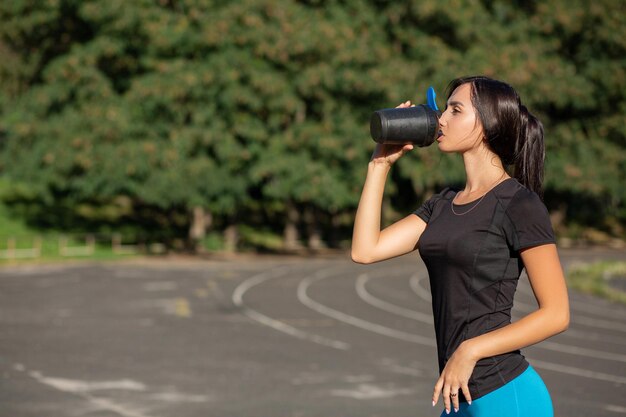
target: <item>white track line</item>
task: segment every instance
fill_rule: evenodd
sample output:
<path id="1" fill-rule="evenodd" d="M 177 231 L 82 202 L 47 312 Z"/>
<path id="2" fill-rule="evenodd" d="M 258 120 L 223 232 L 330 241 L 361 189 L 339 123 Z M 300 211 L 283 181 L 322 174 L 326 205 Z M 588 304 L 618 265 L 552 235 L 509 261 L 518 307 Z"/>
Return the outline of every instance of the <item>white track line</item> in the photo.
<path id="1" fill-rule="evenodd" d="M 539 344 L 535 344 L 534 347 L 558 352 L 587 357 L 595 359 L 601 359 L 626 363 L 626 355 L 618 354 L 573 346 L 547 341 L 543 341 Z M 410 279 L 410 286 L 424 299 L 428 293 L 428 302 L 431 298 L 430 293 L 420 285 L 421 278 L 418 274 L 414 274 Z M 515 304 L 517 308 L 517 301 Z"/>
<path id="2" fill-rule="evenodd" d="M 626 332 L 626 325 L 611 321 L 596 319 L 589 317 L 579 315 L 575 313 L 571 315 L 570 320 L 573 323 L 589 327 L 611 330 L 616 330 L 622 332 Z M 515 300 L 513 309 L 521 312 L 528 313 L 537 310 L 537 305 L 528 304 L 518 300 Z M 626 343 L 622 338 L 622 341 L 617 343 Z M 572 330 L 568 330 L 569 333 Z"/>
<path id="3" fill-rule="evenodd" d="M 331 339 L 303 331 L 278 320 L 276 320 L 246 306 L 243 302 L 243 295 L 250 289 L 268 280 L 284 276 L 288 271 L 287 267 L 281 267 L 255 275 L 247 279 L 238 285 L 235 289 L 232 296 L 232 300 L 234 304 L 242 309 L 242 312 L 252 319 L 260 323 L 282 332 L 298 338 L 336 349 L 343 350 L 348 350 L 351 348 L 350 344 L 344 342 Z"/>
<path id="4" fill-rule="evenodd" d="M 433 323 L 432 315 L 422 313 L 393 304 L 374 296 L 367 291 L 366 284 L 372 278 L 366 274 L 361 274 L 357 280 L 356 286 L 356 290 L 360 298 L 369 304 L 382 310 L 425 323 Z M 609 342 L 622 345 L 626 345 L 626 340 L 621 338 L 616 338 L 604 335 L 600 335 L 584 331 L 580 331 L 573 329 L 568 329 L 565 335 L 571 338 L 581 339 L 587 341 L 592 340 Z M 518 309 L 518 301 L 515 301 L 515 309 Z M 528 311 L 534 311 L 537 307 L 526 310 Z M 423 287 L 418 291 L 426 292 Z M 430 293 L 428 297 L 430 302 Z"/>
<path id="5" fill-rule="evenodd" d="M 69 393 L 82 398 L 92 405 L 95 409 L 91 412 L 102 411 L 108 411 L 119 415 L 123 417 L 152 417 L 146 414 L 141 410 L 135 409 L 117 402 L 115 400 L 102 397 L 97 397 L 91 394 L 89 389 L 90 383 L 83 381 L 44 377 L 39 371 L 29 371 L 27 374 L 37 381 L 65 393 Z M 101 386 L 109 386 L 110 389 L 117 386 L 120 389 L 139 391 L 145 390 L 145 386 L 138 382 L 126 380 L 120 381 L 112 381 L 101 383 Z M 95 386 L 92 382 L 90 386 Z"/>
<path id="6" fill-rule="evenodd" d="M 607 342 L 620 345 L 626 345 L 626 339 L 617 337 L 612 337 L 608 335 L 601 335 L 587 331 L 578 330 L 570 328 L 564 333 L 564 336 L 588 341 L 603 342 Z"/>
<path id="7" fill-rule="evenodd" d="M 339 321 L 379 334 L 405 341 L 432 347 L 437 346 L 433 338 L 421 336 L 397 330 L 365 320 L 347 314 L 331 308 L 311 299 L 307 294 L 307 289 L 312 283 L 330 277 L 325 271 L 321 271 L 312 276 L 305 278 L 299 283 L 297 292 L 299 300 L 306 306 L 319 313 L 333 318 Z"/>
<path id="8" fill-rule="evenodd" d="M 618 309 L 610 310 L 612 309 L 586 304 L 571 304 L 570 307 L 573 310 L 578 311 L 589 314 L 615 318 L 619 321 L 626 320 L 626 312 L 622 310 Z M 518 286 L 518 290 L 528 296 L 535 297 L 527 277 L 525 281 L 529 284 L 523 284 Z"/>
<path id="9" fill-rule="evenodd" d="M 594 359 L 601 359 L 619 362 L 626 363 L 626 355 L 619 354 L 574 346 L 548 341 L 543 341 L 538 344 L 534 345 L 534 347 L 558 352 L 587 357 Z"/>
<path id="10" fill-rule="evenodd" d="M 614 331 L 626 332 L 626 325 L 620 323 L 597 319 L 576 315 L 571 315 L 570 322 L 596 328 L 601 328 Z M 413 275 L 410 280 L 410 285 L 414 292 L 424 300 L 431 301 L 431 296 L 429 291 L 422 287 L 421 282 L 423 278 L 422 278 L 419 273 Z M 514 302 L 515 309 L 525 312 L 530 312 L 535 310 L 538 308 L 516 300 Z"/>
<path id="11" fill-rule="evenodd" d="M 604 320 L 590 318 L 573 314 L 571 317 L 571 321 L 575 323 L 595 328 L 601 328 L 614 331 L 626 332 L 626 325 L 620 323 L 612 322 Z"/>
<path id="12" fill-rule="evenodd" d="M 587 317 L 575 313 L 571 315 L 570 321 L 573 323 L 590 327 L 622 332 L 626 332 L 626 325 L 622 324 L 622 323 Z M 515 307 L 518 311 L 531 312 L 536 310 L 537 306 L 530 305 L 517 300 L 514 301 Z"/>
<path id="13" fill-rule="evenodd" d="M 532 366 L 552 371 L 583 377 L 599 380 L 615 383 L 626 384 L 626 377 L 596 372 L 579 368 L 567 366 L 539 360 L 533 358 L 529 358 Z"/>
<path id="14" fill-rule="evenodd" d="M 426 301 L 432 304 L 432 296 L 430 292 L 426 289 L 420 285 L 420 273 L 415 273 L 410 277 L 409 281 L 409 285 L 413 292 L 417 294 L 421 298 Z"/>
<path id="15" fill-rule="evenodd" d="M 365 284 L 369 281 L 370 277 L 366 274 L 362 274 L 357 278 L 356 285 L 356 291 L 360 298 L 367 303 L 382 310 L 408 318 L 432 325 L 433 323 L 433 319 L 432 314 L 426 314 L 406 308 L 387 302 L 372 295 L 366 289 Z"/>
<path id="16" fill-rule="evenodd" d="M 605 320 L 588 317 L 576 313 L 571 315 L 570 321 L 574 323 L 596 328 L 601 328 L 616 331 L 626 332 L 626 325 L 619 322 Z M 535 311 L 538 307 L 537 305 L 533 305 L 522 302 L 517 299 L 514 301 L 515 309 L 524 312 L 530 312 Z M 570 305 L 570 309 L 574 310 Z"/>
<path id="17" fill-rule="evenodd" d="M 298 297 L 303 303 L 321 314 L 327 315 L 336 319 L 372 332 L 418 344 L 433 346 L 437 344 L 433 343 L 428 343 L 432 339 L 420 337 L 415 335 L 399 331 L 355 317 L 333 309 L 311 299 L 306 293 L 309 286 L 314 282 L 328 277 L 329 275 L 319 272 L 314 276 L 303 279 L 298 286 Z M 625 377 L 597 372 L 543 361 L 538 361 L 533 359 L 533 365 L 539 368 L 547 369 L 553 371 L 613 383 L 617 382 L 622 383 L 626 381 Z"/>

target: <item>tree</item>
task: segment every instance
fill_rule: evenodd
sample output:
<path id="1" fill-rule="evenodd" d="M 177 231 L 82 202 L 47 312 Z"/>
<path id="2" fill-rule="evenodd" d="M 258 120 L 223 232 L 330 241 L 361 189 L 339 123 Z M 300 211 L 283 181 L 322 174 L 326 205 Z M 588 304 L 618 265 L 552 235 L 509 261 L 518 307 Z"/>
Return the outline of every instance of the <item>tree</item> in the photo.
<path id="1" fill-rule="evenodd" d="M 229 2 L 207 0 L 77 1 L 36 2 L 17 0 L 0 4 L 0 172 L 15 184 L 7 202 L 43 226 L 106 230 L 125 228 L 170 242 L 183 239 L 193 249 L 209 227 L 224 233 L 234 247 L 239 229 L 284 236 L 283 248 L 295 247 L 305 237 L 314 248 L 333 234 L 348 235 L 373 143 L 367 136 L 370 112 L 410 99 L 421 104 L 427 86 L 434 85 L 443 106 L 445 86 L 454 77 L 480 73 L 507 81 L 517 88 L 527 107 L 542 120 L 546 129 L 546 202 L 570 224 L 590 224 L 614 234 L 623 234 L 626 216 L 624 187 L 626 134 L 623 122 L 625 81 L 624 49 L 626 30 L 624 14 L 614 13 L 610 0 L 519 4 L 487 0 L 451 5 L 433 0 L 397 2 L 354 0 L 244 0 Z M 435 146 L 417 150 L 398 163 L 386 192 L 386 223 L 417 207 L 421 200 L 445 185 L 460 185 L 465 178 L 460 158 L 439 153 Z"/>

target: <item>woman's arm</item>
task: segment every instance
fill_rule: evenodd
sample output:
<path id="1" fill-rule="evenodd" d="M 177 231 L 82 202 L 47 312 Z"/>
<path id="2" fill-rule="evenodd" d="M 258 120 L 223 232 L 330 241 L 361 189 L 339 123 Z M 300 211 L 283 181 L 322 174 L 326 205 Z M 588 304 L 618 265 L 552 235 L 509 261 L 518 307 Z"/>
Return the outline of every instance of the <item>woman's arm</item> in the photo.
<path id="1" fill-rule="evenodd" d="M 433 405 L 437 402 L 439 394 L 443 391 L 443 398 L 446 409 L 450 410 L 450 393 L 461 389 L 467 399 L 471 402 L 467 385 L 476 362 L 481 359 L 517 350 L 532 345 L 564 331 L 568 328 L 570 315 L 567 287 L 555 244 L 547 244 L 524 249 L 520 253 L 538 304 L 538 309 L 519 320 L 504 327 L 465 341 L 460 345 L 450 359 L 436 384 L 433 396 Z M 454 407 L 458 409 L 458 395 L 452 402 Z"/>
<path id="2" fill-rule="evenodd" d="M 414 250 L 421 235 L 427 224 L 419 217 L 412 214 L 386 228 L 381 232 L 380 227 L 381 209 L 385 183 L 391 167 L 402 155 L 413 149 L 413 145 L 385 145 L 377 144 L 376 148 L 368 165 L 367 175 L 357 210 L 353 231 L 351 257 L 354 262 L 367 264 L 388 259 L 405 254 Z M 409 100 L 396 107 L 403 108 L 412 106 Z"/>
<path id="3" fill-rule="evenodd" d="M 421 218 L 412 214 L 386 228 L 381 232 L 380 228 L 381 208 L 384 188 L 390 165 L 370 162 L 366 179 L 357 211 L 354 224 L 351 255 L 354 262 L 367 264 L 380 261 L 402 255 L 414 250 L 422 233 L 426 229 L 426 224 Z"/>

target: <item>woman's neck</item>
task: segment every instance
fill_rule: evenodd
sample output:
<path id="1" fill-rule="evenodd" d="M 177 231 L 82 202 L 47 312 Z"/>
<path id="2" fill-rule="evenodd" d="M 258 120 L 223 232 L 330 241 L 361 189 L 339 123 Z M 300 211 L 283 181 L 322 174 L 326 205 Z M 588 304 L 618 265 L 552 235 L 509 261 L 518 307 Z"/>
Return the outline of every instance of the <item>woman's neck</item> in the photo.
<path id="1" fill-rule="evenodd" d="M 493 152 L 483 148 L 482 150 L 478 149 L 474 152 L 464 152 L 463 157 L 466 174 L 466 185 L 463 191 L 465 195 L 476 194 L 487 191 L 499 182 L 509 177 L 504 168 L 500 158 Z"/>

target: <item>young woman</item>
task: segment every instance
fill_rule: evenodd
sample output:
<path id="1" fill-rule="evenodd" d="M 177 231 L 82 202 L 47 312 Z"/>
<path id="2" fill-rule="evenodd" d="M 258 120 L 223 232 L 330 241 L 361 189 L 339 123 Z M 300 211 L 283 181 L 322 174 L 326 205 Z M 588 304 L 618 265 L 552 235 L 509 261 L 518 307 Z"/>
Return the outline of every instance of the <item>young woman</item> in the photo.
<path id="1" fill-rule="evenodd" d="M 534 344 L 566 330 L 569 324 L 569 304 L 567 290 L 547 209 L 541 200 L 544 156 L 543 127 L 539 120 L 529 113 L 514 89 L 506 83 L 480 76 L 455 79 L 448 85 L 447 106 L 439 121 L 441 133 L 436 145 L 443 152 L 461 154 L 466 172 L 466 187 L 459 192 L 446 188 L 429 199 L 416 211 L 381 231 L 380 216 L 384 185 L 391 166 L 404 154 L 412 149 L 412 145 L 377 145 L 370 162 L 355 220 L 352 247 L 352 259 L 359 263 L 374 263 L 418 250 L 429 272 L 440 375 L 434 387 L 433 407 L 442 395 L 445 416 L 453 410 L 456 415 L 479 417 L 553 417 L 553 409 L 550 396 L 541 378 L 520 352 L 521 348 Z M 511 310 L 518 280 L 524 266 L 538 304 L 538 310 L 511 324 Z M 506 168 L 514 165 L 514 176 L 509 175 Z M 397 107 L 409 107 L 408 101 Z"/>

